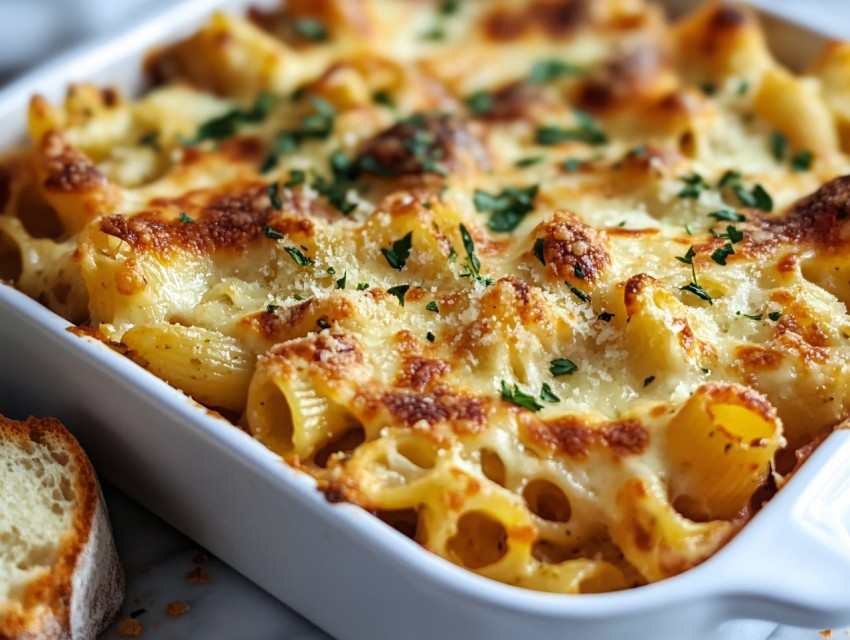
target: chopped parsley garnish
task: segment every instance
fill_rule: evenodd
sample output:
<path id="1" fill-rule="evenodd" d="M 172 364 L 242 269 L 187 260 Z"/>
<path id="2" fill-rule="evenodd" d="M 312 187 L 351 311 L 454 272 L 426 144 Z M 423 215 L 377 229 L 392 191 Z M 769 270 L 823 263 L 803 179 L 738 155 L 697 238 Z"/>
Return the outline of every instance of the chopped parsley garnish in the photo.
<path id="1" fill-rule="evenodd" d="M 294 169 L 290 171 L 289 176 L 287 182 L 283 185 L 287 188 L 292 188 L 300 185 L 304 183 L 306 179 L 306 173 L 302 170 Z"/>
<path id="2" fill-rule="evenodd" d="M 330 329 L 331 327 L 330 323 L 326 320 L 323 318 L 321 318 L 317 320 L 317 325 L 322 329 Z"/>
<path id="3" fill-rule="evenodd" d="M 606 322 L 610 322 L 615 316 L 615 314 L 607 312 L 601 312 L 597 317 L 598 319 L 603 321 Z"/>
<path id="4" fill-rule="evenodd" d="M 268 313 L 272 313 L 276 311 L 276 310 L 280 308 L 280 306 L 275 304 L 268 304 L 266 308 L 266 312 Z"/>
<path id="5" fill-rule="evenodd" d="M 489 92 L 484 90 L 479 90 L 471 94 L 465 99 L 465 103 L 471 112 L 477 115 L 488 115 L 492 113 L 494 109 L 493 95 Z"/>
<path id="6" fill-rule="evenodd" d="M 267 188 L 267 194 L 271 203 L 272 207 L 277 210 L 281 210 L 283 205 L 282 201 L 279 194 L 279 186 L 277 182 L 270 184 Z"/>
<path id="7" fill-rule="evenodd" d="M 710 228 L 709 231 L 712 236 L 719 238 L 725 238 L 729 240 L 734 244 L 736 244 L 742 241 L 744 237 L 744 233 L 740 231 L 735 227 L 731 225 L 727 225 L 725 232 L 719 233 Z"/>
<path id="8" fill-rule="evenodd" d="M 301 295 L 297 293 L 295 293 L 291 295 L 292 298 L 297 301 L 301 301 L 305 298 Z"/>
<path id="9" fill-rule="evenodd" d="M 405 307 L 405 296 L 407 292 L 410 288 L 410 285 L 397 285 L 388 289 L 387 292 L 396 297 L 401 307 Z"/>
<path id="10" fill-rule="evenodd" d="M 780 312 L 772 312 L 768 314 L 768 318 L 772 321 L 776 322 L 777 321 L 782 317 L 782 313 Z"/>
<path id="11" fill-rule="evenodd" d="M 678 197 L 685 198 L 697 199 L 703 191 L 709 187 L 700 174 L 694 173 L 689 175 L 680 176 L 680 180 L 685 183 L 686 186 L 681 189 L 678 194 Z"/>
<path id="12" fill-rule="evenodd" d="M 607 136 L 592 117 L 581 111 L 574 111 L 577 122 L 576 127 L 569 129 L 552 126 L 542 126 L 537 129 L 535 136 L 535 142 L 540 145 L 553 145 L 569 141 L 581 142 L 592 145 L 602 145 L 608 142 Z"/>
<path id="13" fill-rule="evenodd" d="M 562 400 L 556 395 L 554 393 L 548 383 L 543 383 L 540 398 L 544 401 L 552 403 L 557 403 Z"/>
<path id="14" fill-rule="evenodd" d="M 269 153 L 265 158 L 259 169 L 260 173 L 263 174 L 267 173 L 277 166 L 278 158 L 274 153 Z"/>
<path id="15" fill-rule="evenodd" d="M 726 170 L 718 182 L 717 187 L 721 189 L 731 186 L 736 183 L 740 181 L 742 175 L 738 172 L 733 170 Z"/>
<path id="16" fill-rule="evenodd" d="M 358 204 L 348 200 L 348 192 L 353 186 L 350 181 L 343 179 L 336 179 L 330 181 L 319 175 L 313 182 L 311 186 L 319 193 L 325 197 L 335 207 L 344 215 L 349 215 L 357 208 Z"/>
<path id="17" fill-rule="evenodd" d="M 645 378 L 643 382 L 643 386 L 646 387 L 650 384 L 655 381 L 656 377 L 657 376 L 651 375 L 646 378 Z"/>
<path id="18" fill-rule="evenodd" d="M 713 261 L 720 265 L 724 266 L 727 264 L 726 259 L 735 252 L 732 242 L 726 242 L 725 245 L 714 250 L 710 256 Z"/>
<path id="19" fill-rule="evenodd" d="M 533 64 L 528 76 L 529 81 L 536 84 L 543 84 L 551 82 L 565 76 L 572 76 L 581 74 L 583 69 L 575 65 L 555 59 L 537 61 Z"/>
<path id="20" fill-rule="evenodd" d="M 582 161 L 577 158 L 572 157 L 563 161 L 562 165 L 565 170 L 571 173 L 577 172 L 580 168 Z"/>
<path id="21" fill-rule="evenodd" d="M 546 266 L 545 255 L 545 238 L 537 238 L 534 243 L 532 250 L 532 254 L 539 260 L 542 265 Z"/>
<path id="22" fill-rule="evenodd" d="M 501 382 L 501 398 L 516 405 L 530 410 L 536 412 L 542 410 L 543 406 L 536 402 L 534 397 L 521 391 L 516 384 L 509 386 L 503 379 Z"/>
<path id="23" fill-rule="evenodd" d="M 439 41 L 445 39 L 446 34 L 442 27 L 438 26 L 434 26 L 421 34 L 419 39 L 430 41 Z"/>
<path id="24" fill-rule="evenodd" d="M 685 224 L 685 230 L 688 235 L 693 235 L 694 231 L 694 230 L 692 225 L 688 223 L 689 224 Z"/>
<path id="25" fill-rule="evenodd" d="M 429 340 L 427 341 L 433 343 L 435 340 L 435 335 L 430 331 L 428 331 L 426 335 L 426 339 Z"/>
<path id="26" fill-rule="evenodd" d="M 742 214 L 730 209 L 722 209 L 706 214 L 710 217 L 720 221 L 724 221 L 741 222 L 746 220 L 746 217 Z"/>
<path id="27" fill-rule="evenodd" d="M 285 236 L 270 226 L 266 224 L 263 228 L 264 235 L 270 239 L 279 240 L 283 239 Z"/>
<path id="28" fill-rule="evenodd" d="M 368 289 L 370 285 L 368 283 L 362 282 L 357 284 L 356 289 L 358 291 L 363 291 Z"/>
<path id="29" fill-rule="evenodd" d="M 426 305 L 425 309 L 431 312 L 438 313 L 439 313 L 439 309 L 438 305 L 436 301 L 431 301 Z"/>
<path id="30" fill-rule="evenodd" d="M 398 271 L 404 267 L 409 256 L 412 246 L 412 230 L 400 239 L 393 241 L 391 249 L 382 248 L 381 252 L 386 259 L 390 267 Z"/>
<path id="31" fill-rule="evenodd" d="M 416 128 L 412 136 L 404 140 L 403 145 L 411 154 L 414 160 L 425 173 L 433 173 L 443 176 L 447 176 L 449 172 L 442 160 L 446 152 L 439 145 L 436 136 L 425 128 L 426 124 L 424 116 L 420 114 L 415 114 L 402 122 Z"/>
<path id="32" fill-rule="evenodd" d="M 744 314 L 740 312 L 737 312 L 737 315 L 740 315 L 746 318 L 754 321 L 758 321 L 762 320 L 763 315 L 761 313 L 757 314 Z"/>
<path id="33" fill-rule="evenodd" d="M 374 103 L 384 106 L 391 109 L 395 108 L 395 104 L 394 100 L 389 92 L 384 90 L 378 90 L 372 94 L 372 99 Z"/>
<path id="34" fill-rule="evenodd" d="M 206 140 L 220 141 L 234 135 L 242 123 L 254 123 L 262 121 L 268 114 L 273 104 L 273 96 L 267 92 L 263 92 L 258 97 L 254 105 L 249 109 L 236 108 L 222 115 L 207 121 L 200 125 L 194 137 L 189 139 L 179 138 L 180 143 L 187 146 L 196 145 Z"/>
<path id="35" fill-rule="evenodd" d="M 683 263 L 691 266 L 692 272 L 692 281 L 688 284 L 679 288 L 680 290 L 690 292 L 699 298 L 708 302 L 713 305 L 713 298 L 699 285 L 693 260 L 696 254 L 692 245 L 684 256 L 676 256 L 676 259 Z"/>
<path id="36" fill-rule="evenodd" d="M 578 366 L 570 360 L 565 358 L 558 358 L 550 361 L 550 372 L 553 376 L 557 377 L 565 375 L 570 375 L 578 370 Z"/>
<path id="37" fill-rule="evenodd" d="M 141 136 L 138 141 L 138 144 L 142 146 L 147 146 L 151 148 L 156 151 L 160 151 L 161 149 L 158 140 L 159 133 L 156 131 L 151 131 Z"/>
<path id="38" fill-rule="evenodd" d="M 179 217 L 179 221 L 182 223 L 193 223 L 195 220 L 189 216 L 186 212 L 180 212 Z"/>
<path id="39" fill-rule="evenodd" d="M 515 162 L 515 166 L 518 168 L 526 168 L 540 163 L 545 160 L 545 156 L 533 156 L 520 159 Z"/>
<path id="40" fill-rule="evenodd" d="M 739 183 L 732 186 L 733 191 L 740 201 L 742 205 L 753 208 L 756 208 L 766 212 L 772 211 L 773 207 L 773 202 L 771 197 L 767 192 L 760 184 L 756 184 L 750 192 L 743 185 Z"/>
<path id="41" fill-rule="evenodd" d="M 285 246 L 284 249 L 292 258 L 298 265 L 303 267 L 313 265 L 313 260 L 303 254 L 301 250 L 293 246 Z"/>
<path id="42" fill-rule="evenodd" d="M 538 185 L 534 185 L 524 188 L 507 188 L 497 195 L 491 194 L 479 189 L 475 190 L 473 200 L 477 212 L 489 212 L 491 216 L 487 224 L 488 229 L 498 232 L 509 232 L 514 230 L 522 221 L 526 214 L 534 209 L 534 200 L 538 192 Z"/>
<path id="43" fill-rule="evenodd" d="M 810 169 L 813 158 L 813 153 L 809 150 L 802 150 L 793 155 L 791 162 L 791 167 L 793 171 L 800 172 L 804 172 Z"/>
<path id="44" fill-rule="evenodd" d="M 704 94 L 708 96 L 712 96 L 716 94 L 717 90 L 716 84 L 709 82 L 705 82 L 700 85 L 700 88 Z"/>
<path id="45" fill-rule="evenodd" d="M 338 289 L 345 289 L 346 287 L 347 275 L 347 271 L 345 271 L 342 277 L 336 280 L 336 284 Z"/>
<path id="46" fill-rule="evenodd" d="M 564 281 L 565 284 L 576 297 L 583 302 L 589 303 L 591 299 L 589 294 L 586 293 L 573 285 L 568 281 Z"/>
<path id="47" fill-rule="evenodd" d="M 322 42 L 328 40 L 328 33 L 324 24 L 320 21 L 311 17 L 302 17 L 295 20 L 293 24 L 294 31 L 300 36 L 306 39 L 316 42 Z"/>
<path id="48" fill-rule="evenodd" d="M 578 263 L 574 265 L 574 275 L 578 278 L 582 280 L 584 280 L 586 277 L 584 272 L 580 265 Z"/>
<path id="49" fill-rule="evenodd" d="M 749 83 L 747 79 L 742 79 L 739 83 L 737 91 L 737 96 L 744 96 L 747 92 L 749 88 Z"/>
<path id="50" fill-rule="evenodd" d="M 788 142 L 786 137 L 779 131 L 774 131 L 771 135 L 770 142 L 772 154 L 776 161 L 780 163 L 784 161 L 788 152 Z"/>
<path id="51" fill-rule="evenodd" d="M 486 286 L 492 285 L 492 280 L 488 278 L 483 278 L 480 274 L 480 262 L 475 253 L 475 249 L 474 242 L 465 225 L 461 224 L 459 227 L 468 263 L 465 268 L 465 271 L 460 274 L 461 277 L 472 277 L 480 283 Z"/>
<path id="52" fill-rule="evenodd" d="M 443 0 L 438 7 L 438 11 L 441 15 L 446 16 L 454 15 L 459 11 L 460 7 L 460 0 Z"/>

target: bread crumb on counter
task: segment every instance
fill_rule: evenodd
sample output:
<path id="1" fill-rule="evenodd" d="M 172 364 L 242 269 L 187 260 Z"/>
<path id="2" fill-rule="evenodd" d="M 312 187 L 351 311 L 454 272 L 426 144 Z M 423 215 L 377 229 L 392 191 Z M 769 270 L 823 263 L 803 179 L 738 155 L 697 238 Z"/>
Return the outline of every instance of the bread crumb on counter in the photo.
<path id="1" fill-rule="evenodd" d="M 189 611 L 191 607 L 187 602 L 180 600 L 176 600 L 168 603 L 166 610 L 168 616 L 173 617 L 179 617 L 183 615 Z"/>
<path id="2" fill-rule="evenodd" d="M 212 576 L 210 572 L 203 569 L 202 566 L 198 566 L 186 573 L 186 580 L 191 583 L 198 584 L 207 584 L 211 582 Z"/>
<path id="3" fill-rule="evenodd" d="M 116 629 L 118 636 L 123 637 L 140 637 L 143 632 L 143 628 L 139 620 L 132 618 L 128 618 L 118 622 Z"/>

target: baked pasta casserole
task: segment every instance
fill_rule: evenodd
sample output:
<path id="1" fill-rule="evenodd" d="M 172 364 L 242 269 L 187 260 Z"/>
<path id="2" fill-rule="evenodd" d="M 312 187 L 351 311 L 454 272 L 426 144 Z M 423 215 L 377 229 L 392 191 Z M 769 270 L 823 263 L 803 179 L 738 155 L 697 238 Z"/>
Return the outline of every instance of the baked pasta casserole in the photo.
<path id="1" fill-rule="evenodd" d="M 850 403 L 850 182 L 850 45 L 835 43 L 798 76 L 774 60 L 754 12 L 738 5 L 710 4 L 673 23 L 657 5 L 639 0 L 289 0 L 276 10 L 213 16 L 195 33 L 148 55 L 149 89 L 137 98 L 89 84 L 73 84 L 61 105 L 33 96 L 28 116 L 32 147 L 8 154 L 0 166 L 0 276 L 251 434 L 289 464 L 314 477 L 329 499 L 359 504 L 443 558 L 490 578 L 530 589 L 566 593 L 613 591 L 657 581 L 695 566 L 721 547 L 786 480 L 807 453 L 847 418 Z"/>

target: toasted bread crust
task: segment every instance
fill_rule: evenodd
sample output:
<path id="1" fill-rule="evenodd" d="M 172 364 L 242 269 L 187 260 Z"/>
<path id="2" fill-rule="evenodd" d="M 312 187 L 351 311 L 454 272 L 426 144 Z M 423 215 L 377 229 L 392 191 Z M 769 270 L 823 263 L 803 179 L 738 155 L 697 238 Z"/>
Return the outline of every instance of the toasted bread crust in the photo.
<path id="1" fill-rule="evenodd" d="M 40 446 L 49 443 L 71 456 L 69 466 L 77 501 L 71 529 L 60 544 L 57 560 L 51 569 L 30 583 L 19 603 L 0 603 L 0 640 L 79 640 L 92 638 L 116 616 L 123 600 L 124 576 L 111 535 L 108 518 L 94 471 L 85 453 L 76 440 L 57 419 L 49 418 L 39 419 L 31 417 L 24 422 L 10 420 L 0 415 L 0 442 L 21 443 L 28 441 Z"/>

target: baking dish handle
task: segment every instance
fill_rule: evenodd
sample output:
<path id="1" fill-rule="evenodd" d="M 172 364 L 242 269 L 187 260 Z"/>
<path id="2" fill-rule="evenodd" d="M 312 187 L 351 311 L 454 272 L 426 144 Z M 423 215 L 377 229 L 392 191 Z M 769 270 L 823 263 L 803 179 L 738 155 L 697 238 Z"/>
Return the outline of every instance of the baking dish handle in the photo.
<path id="1" fill-rule="evenodd" d="M 850 625 L 850 430 L 838 430 L 823 443 L 790 481 L 717 557 L 724 568 L 716 573 L 724 583 L 716 586 L 729 597 L 728 602 L 734 617 L 767 619 L 781 623 L 818 628 Z"/>

